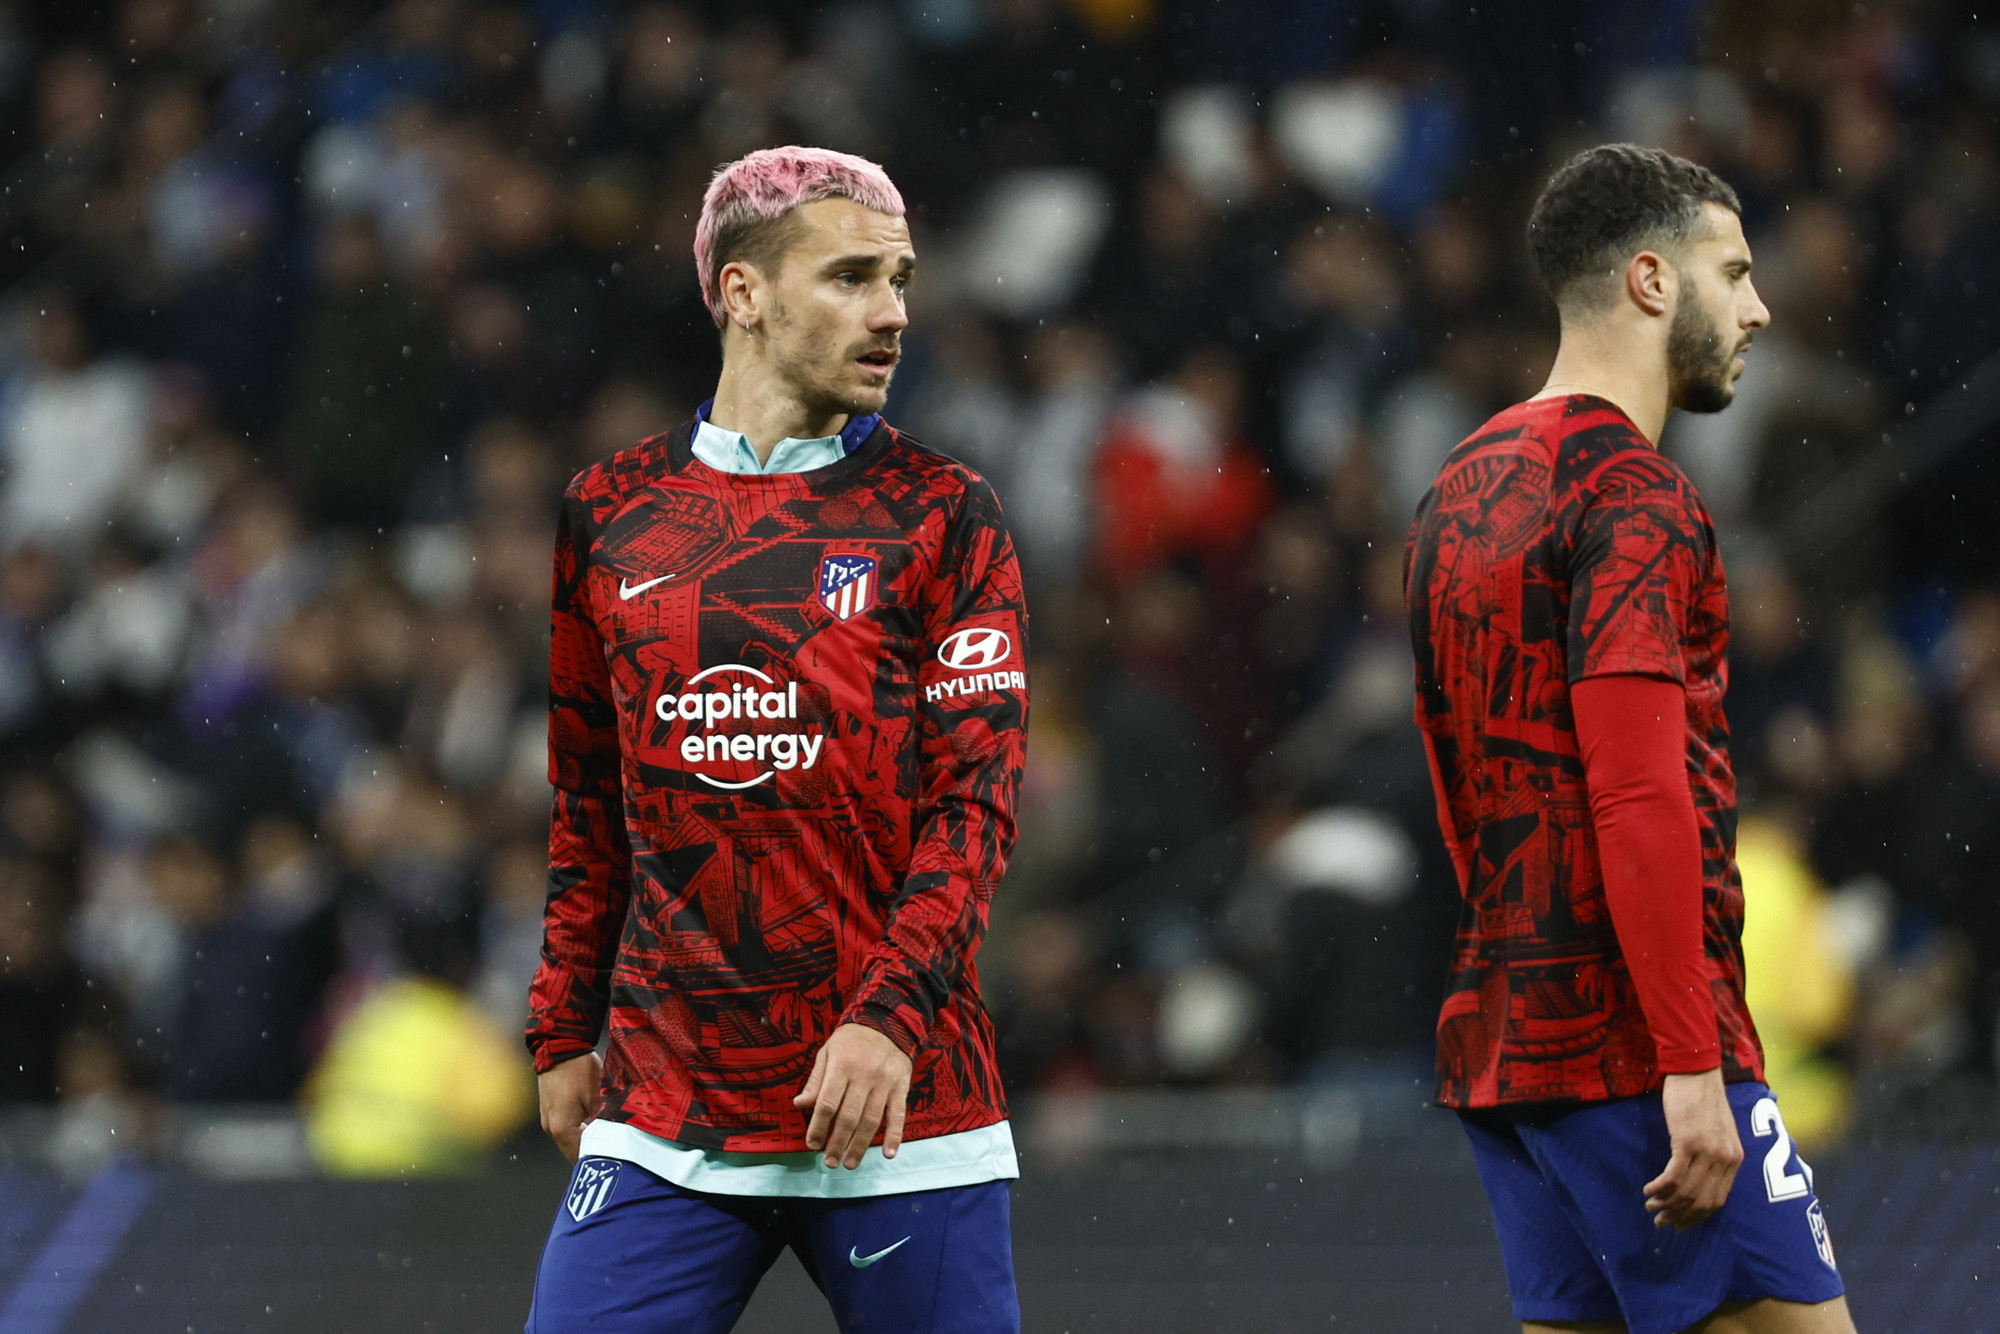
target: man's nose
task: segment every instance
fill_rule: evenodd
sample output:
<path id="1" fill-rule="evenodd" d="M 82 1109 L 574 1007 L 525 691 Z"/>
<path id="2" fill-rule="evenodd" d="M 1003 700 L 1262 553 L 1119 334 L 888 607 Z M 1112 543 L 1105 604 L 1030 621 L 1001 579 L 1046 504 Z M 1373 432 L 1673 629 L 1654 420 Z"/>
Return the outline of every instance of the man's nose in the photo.
<path id="1" fill-rule="evenodd" d="M 870 306 L 868 328 L 874 332 L 891 332 L 903 330 L 909 322 L 904 298 L 891 287 L 885 284 L 876 300 Z"/>
<path id="2" fill-rule="evenodd" d="M 1761 330 L 1770 324 L 1770 312 L 1752 286 L 1750 293 L 1750 307 L 1743 313 L 1742 322 L 1744 328 L 1752 330 Z"/>

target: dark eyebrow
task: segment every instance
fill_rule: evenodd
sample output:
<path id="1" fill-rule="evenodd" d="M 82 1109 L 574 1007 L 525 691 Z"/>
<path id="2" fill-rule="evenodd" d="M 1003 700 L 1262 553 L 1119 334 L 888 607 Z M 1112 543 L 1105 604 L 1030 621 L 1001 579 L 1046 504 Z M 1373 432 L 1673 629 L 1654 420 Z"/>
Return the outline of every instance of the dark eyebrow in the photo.
<path id="1" fill-rule="evenodd" d="M 854 255 L 830 260 L 826 266 L 826 271 L 835 273 L 851 269 L 873 270 L 882 266 L 885 257 L 878 255 Z M 897 273 L 908 273 L 916 267 L 914 257 L 904 253 L 896 267 Z"/>

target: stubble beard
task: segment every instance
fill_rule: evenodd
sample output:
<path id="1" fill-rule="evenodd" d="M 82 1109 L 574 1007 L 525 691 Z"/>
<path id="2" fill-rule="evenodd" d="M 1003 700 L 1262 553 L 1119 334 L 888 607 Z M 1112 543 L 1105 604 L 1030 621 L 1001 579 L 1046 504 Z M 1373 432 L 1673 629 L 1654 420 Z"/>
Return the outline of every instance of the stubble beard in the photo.
<path id="1" fill-rule="evenodd" d="M 1667 351 L 1671 404 L 1691 413 L 1718 413 L 1730 405 L 1734 398 L 1733 363 L 1738 349 L 1734 344 L 1725 349 L 1724 331 L 1707 314 L 1685 289 L 1678 296 L 1670 329 Z"/>
<path id="2" fill-rule="evenodd" d="M 864 416 L 880 411 L 886 400 L 888 381 L 893 379 L 894 370 L 878 389 L 841 382 L 856 355 L 869 349 L 844 349 L 839 360 L 830 366 L 815 360 L 813 353 L 831 341 L 831 337 L 814 330 L 802 330 L 777 369 L 779 377 L 811 417 Z M 774 331 L 791 329 L 790 313 L 781 300 L 774 305 L 772 320 Z"/>

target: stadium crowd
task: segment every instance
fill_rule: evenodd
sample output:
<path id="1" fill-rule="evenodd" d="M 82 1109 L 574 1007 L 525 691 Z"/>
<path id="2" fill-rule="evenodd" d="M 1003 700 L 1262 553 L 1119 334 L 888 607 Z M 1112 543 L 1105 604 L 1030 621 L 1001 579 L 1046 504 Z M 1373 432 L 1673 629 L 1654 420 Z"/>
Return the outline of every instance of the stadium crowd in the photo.
<path id="1" fill-rule="evenodd" d="M 1796 540 L 1799 507 L 2000 349 L 1999 35 L 1925 0 L 1447 5 L 1436 0 L 844 0 L 833 4 L 428 0 L 326 6 L 286 0 L 16 0 L 0 5 L 0 134 L 7 147 L 0 364 L 0 1103 L 57 1102 L 82 1125 L 127 1125 L 153 1103 L 304 1099 L 328 1164 L 371 1169 L 349 1121 L 394 1102 L 444 1165 L 526 1122 L 529 1076 L 516 1039 L 538 942 L 545 859 L 545 659 L 553 507 L 577 467 L 684 419 L 713 386 L 718 354 L 691 270 L 692 219 L 713 166 L 763 144 L 810 141 L 880 159 L 909 196 L 922 267 L 890 419 L 988 473 L 1005 503 L 1031 579 L 1034 727 L 1018 848 L 981 961 L 1011 1090 L 1427 1078 L 1428 1041 L 1456 904 L 1415 729 L 1400 579 L 1404 527 L 1443 454 L 1489 413 L 1538 389 L 1554 347 L 1554 314 L 1528 277 L 1519 226 L 1541 175 L 1571 149 L 1612 137 L 1659 143 L 1715 166 L 1738 188 L 1773 322 L 1730 413 L 1672 425 L 1665 447 L 1697 479 L 1722 531 L 1734 602 L 1731 693 L 1753 1005 L 1801 1138 L 1932 1112 L 1991 1122 L 2000 961 L 2000 558 L 1991 428 L 1830 540 Z"/>

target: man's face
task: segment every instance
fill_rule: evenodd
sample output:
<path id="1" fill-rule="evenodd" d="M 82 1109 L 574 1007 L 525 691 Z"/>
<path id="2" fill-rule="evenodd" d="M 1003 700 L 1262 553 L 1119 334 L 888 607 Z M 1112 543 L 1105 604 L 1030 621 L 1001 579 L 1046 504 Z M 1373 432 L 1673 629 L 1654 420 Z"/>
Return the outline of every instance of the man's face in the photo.
<path id="1" fill-rule="evenodd" d="M 1680 281 L 1667 347 L 1672 405 L 1694 413 L 1720 412 L 1733 401 L 1736 380 L 1746 367 L 1741 355 L 1749 349 L 1755 331 L 1769 324 L 1769 312 L 1757 295 L 1750 277 L 1751 257 L 1737 214 L 1719 205 L 1704 204 L 1708 232 L 1690 244 L 1679 268 Z"/>
<path id="2" fill-rule="evenodd" d="M 866 415 L 883 409 L 900 352 L 900 336 L 908 321 L 904 294 L 916 261 L 905 219 L 878 212 L 841 197 L 801 205 L 796 211 L 797 232 L 769 280 L 770 302 L 757 336 L 769 339 L 769 356 L 780 377 L 804 405 L 819 415 Z"/>

